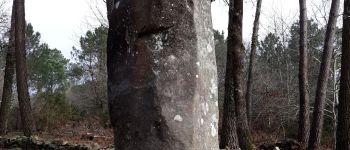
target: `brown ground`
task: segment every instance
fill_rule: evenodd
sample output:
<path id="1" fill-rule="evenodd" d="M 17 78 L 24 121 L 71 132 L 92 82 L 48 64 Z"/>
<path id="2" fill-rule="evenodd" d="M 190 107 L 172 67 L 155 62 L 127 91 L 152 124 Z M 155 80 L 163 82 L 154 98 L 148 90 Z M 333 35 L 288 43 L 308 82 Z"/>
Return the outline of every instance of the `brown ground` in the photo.
<path id="1" fill-rule="evenodd" d="M 91 119 L 86 119 L 78 121 L 69 121 L 64 123 L 60 123 L 57 127 L 48 131 L 41 131 L 34 134 L 40 139 L 45 139 L 45 141 L 56 140 L 68 141 L 69 142 L 79 144 L 87 144 L 92 145 L 97 144 L 101 147 L 111 147 L 113 143 L 113 132 L 111 128 L 105 128 L 101 126 L 99 119 L 93 118 L 89 118 Z M 17 135 L 22 135 L 22 133 L 20 132 L 11 132 L 6 136 L 11 137 Z"/>

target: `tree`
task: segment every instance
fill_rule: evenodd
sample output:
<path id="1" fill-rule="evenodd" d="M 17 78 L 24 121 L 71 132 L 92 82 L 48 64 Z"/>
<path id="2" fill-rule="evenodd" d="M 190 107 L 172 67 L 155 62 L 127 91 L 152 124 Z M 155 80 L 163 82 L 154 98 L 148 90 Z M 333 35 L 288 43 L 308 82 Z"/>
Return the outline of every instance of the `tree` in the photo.
<path id="1" fill-rule="evenodd" d="M 350 17 L 349 19 L 350 13 L 350 2 L 349 0 L 345 0 L 344 3 L 343 26 L 343 30 L 342 35 L 343 39 L 342 46 L 342 55 L 341 68 L 340 89 L 339 94 L 338 121 L 337 134 L 336 149 L 339 150 L 350 150 L 350 117 L 349 119 L 350 113 L 350 86 L 349 88 L 350 80 Z"/>
<path id="2" fill-rule="evenodd" d="M 9 43 L 5 43 L 5 45 L 9 45 L 7 47 L 7 52 L 5 72 L 5 83 L 3 88 L 4 90 L 2 97 L 2 105 L 0 109 L 0 134 L 5 134 L 6 130 L 6 126 L 10 109 L 11 101 L 13 93 L 12 94 L 14 80 L 15 60 L 15 53 L 14 36 L 15 32 L 14 27 L 15 27 L 14 20 L 15 15 L 12 15 L 12 18 Z M 33 27 L 30 23 L 26 26 L 26 51 L 28 54 L 29 58 L 28 62 L 30 72 L 36 71 L 41 69 L 48 72 L 47 68 L 41 68 L 43 67 L 37 64 L 32 64 L 33 62 L 33 57 L 36 57 L 38 53 L 34 54 L 35 49 L 37 51 L 40 44 L 40 33 L 36 32 L 34 32 Z M 29 73 L 30 82 L 33 83 L 33 74 Z M 39 62 L 42 64 L 48 65 L 45 61 L 41 59 Z M 45 82 L 42 80 L 38 81 L 37 79 L 36 81 L 41 82 Z M 14 7 L 12 11 L 15 11 Z M 52 70 L 51 70 L 51 72 L 56 72 Z M 34 75 L 38 75 L 38 73 Z M 15 6 L 14 4 L 13 7 Z"/>
<path id="3" fill-rule="evenodd" d="M 161 1 L 147 0 L 143 1 L 132 0 L 130 1 L 107 1 L 109 25 L 107 52 L 108 84 L 108 96 L 111 121 L 114 130 L 115 148 L 122 150 L 133 150 L 150 149 L 167 150 L 218 149 L 217 136 L 217 74 L 215 62 L 214 45 L 211 22 L 210 1 L 196 0 L 189 2 L 178 0 Z"/>
<path id="4" fill-rule="evenodd" d="M 258 41 L 259 24 L 260 14 L 261 10 L 262 0 L 257 0 L 257 2 L 255 18 L 253 27 L 253 31 L 251 45 L 250 59 L 249 61 L 248 76 L 246 94 L 246 106 L 248 122 L 249 126 L 251 125 L 251 117 L 252 95 L 253 78 L 254 64 L 256 52 Z"/>
<path id="5" fill-rule="evenodd" d="M 64 57 L 59 50 L 55 49 L 50 49 L 47 44 L 41 44 L 35 51 L 29 52 L 28 57 L 28 68 L 29 80 L 32 86 L 37 92 L 37 94 L 42 93 L 52 94 L 58 92 L 64 91 L 67 85 L 67 80 L 66 69 L 65 69 L 68 62 Z"/>
<path id="6" fill-rule="evenodd" d="M 290 55 L 290 51 L 286 54 L 284 53 L 286 48 L 284 47 L 280 38 L 276 34 L 272 33 L 268 33 L 266 37 L 260 42 L 259 49 L 257 57 L 256 69 L 255 92 L 253 96 L 255 100 L 253 107 L 254 108 L 253 115 L 253 120 L 252 125 L 254 125 L 254 129 L 262 129 L 259 131 L 278 133 L 277 136 L 285 136 L 288 131 L 282 130 L 291 124 L 288 122 L 296 121 L 294 115 L 296 113 L 295 109 L 291 107 L 287 100 L 287 95 L 288 93 L 284 86 L 285 78 L 285 72 L 288 72 L 292 79 L 295 79 L 292 71 L 286 69 L 287 58 L 286 56 Z"/>
<path id="7" fill-rule="evenodd" d="M 308 80 L 308 51 L 307 30 L 308 32 L 307 25 L 308 21 L 307 20 L 307 15 L 306 0 L 299 0 L 300 14 L 300 34 L 299 49 L 300 53 L 299 68 L 299 87 L 300 101 L 299 122 L 298 138 L 301 143 L 305 146 L 308 144 L 309 133 L 310 129 L 309 128 L 310 124 L 309 115 L 310 108 L 309 107 L 310 99 L 308 89 L 309 85 Z"/>
<path id="8" fill-rule="evenodd" d="M 219 31 L 215 30 L 214 29 L 214 33 L 215 49 L 216 61 L 218 76 L 218 96 L 219 116 L 219 126 L 218 130 L 219 136 L 221 136 L 222 128 L 223 106 L 225 94 L 225 74 L 226 68 L 227 48 L 227 44 L 223 32 L 220 33 Z"/>
<path id="9" fill-rule="evenodd" d="M 14 0 L 14 4 L 16 9 L 15 12 L 15 47 L 16 67 L 17 89 L 19 105 L 20 109 L 21 119 L 23 126 L 24 135 L 27 136 L 31 136 L 32 133 L 35 129 L 32 113 L 31 105 L 30 100 L 28 89 L 27 76 L 26 55 L 25 46 L 25 9 L 24 0 Z"/>
<path id="10" fill-rule="evenodd" d="M 229 7 L 229 23 L 228 27 L 227 50 L 227 58 L 226 71 L 225 92 L 223 124 L 222 129 L 223 129 L 221 138 L 222 142 L 221 146 L 225 146 L 225 148 L 234 149 L 238 149 L 236 141 L 238 138 L 239 147 L 242 149 L 248 150 L 252 149 L 252 145 L 250 137 L 246 111 L 246 103 L 244 98 L 243 89 L 243 80 L 244 58 L 244 48 L 242 40 L 242 30 L 243 8 L 243 0 L 230 0 Z M 237 127 L 237 139 L 235 133 Z"/>
<path id="11" fill-rule="evenodd" d="M 233 95 L 233 80 L 231 76 L 230 78 L 233 69 L 232 56 L 232 50 L 227 49 L 227 55 L 225 77 L 225 90 L 224 95 L 225 93 L 224 99 L 222 116 L 222 122 L 220 134 L 220 149 L 227 149 L 225 148 L 234 149 L 238 149 L 239 147 L 236 125 L 236 118 L 234 109 L 235 105 L 232 95 Z M 229 7 L 229 11 L 233 11 L 234 7 L 234 5 L 230 0 Z M 230 22 L 231 20 L 231 15 L 229 20 Z"/>
<path id="12" fill-rule="evenodd" d="M 0 135 L 2 135 L 6 134 L 7 127 L 7 123 L 10 110 L 10 105 L 13 93 L 13 88 L 15 64 L 15 58 L 14 60 L 15 50 L 14 40 L 15 32 L 15 17 L 14 19 L 16 9 L 14 4 L 13 3 L 12 14 L 11 23 L 10 36 L 9 43 L 10 43 L 7 49 L 6 62 L 5 69 L 5 73 L 2 98 L 0 109 Z"/>
<path id="13" fill-rule="evenodd" d="M 27 54 L 29 54 L 36 50 L 40 47 L 41 34 L 39 32 L 35 32 L 33 27 L 31 23 L 28 23 L 26 26 L 26 36 L 25 34 L 26 42 L 26 50 Z"/>
<path id="14" fill-rule="evenodd" d="M 66 120 L 69 116 L 66 114 L 70 114 L 70 107 L 66 99 L 65 94 L 68 83 L 66 72 L 66 66 L 68 62 L 64 57 L 59 50 L 55 49 L 50 49 L 48 45 L 44 43 L 39 46 L 28 53 L 28 70 L 29 80 L 31 85 L 32 91 L 36 91 L 35 95 L 33 96 L 33 100 L 35 97 L 34 106 L 33 104 L 34 111 L 33 111 L 36 121 L 37 129 L 42 129 L 46 132 L 49 127 L 51 127 L 56 124 L 53 122 L 62 120 L 63 116 L 64 116 Z"/>
<path id="15" fill-rule="evenodd" d="M 8 22 L 9 22 L 8 20 L 9 16 L 8 18 L 7 7 L 7 1 L 4 1 L 0 2 L 0 37 L 1 39 L 4 38 L 4 35 L 2 35 L 8 31 Z"/>
<path id="16" fill-rule="evenodd" d="M 80 49 L 73 47 L 72 57 L 78 62 L 74 65 L 80 68 L 86 73 L 83 73 L 81 78 L 85 79 L 84 80 L 84 84 L 88 92 L 88 97 L 85 98 L 90 100 L 89 101 L 93 103 L 93 108 L 95 108 L 98 113 L 103 113 L 106 111 L 107 97 L 107 93 L 104 91 L 107 87 L 106 82 L 107 78 L 106 63 L 107 63 L 106 58 L 107 58 L 106 53 L 107 34 L 108 30 L 105 26 L 101 26 L 91 31 L 88 31 L 85 35 L 80 38 Z M 77 68 L 72 68 L 72 71 L 78 71 Z"/>
<path id="17" fill-rule="evenodd" d="M 40 32 L 35 32 L 33 26 L 29 23 L 26 27 L 26 46 L 27 58 L 28 76 L 30 91 L 32 92 L 33 108 L 33 114 L 36 126 L 38 130 L 42 130 L 47 131 L 51 126 L 51 128 L 56 126 L 58 121 L 62 121 L 64 119 L 69 119 L 71 112 L 71 108 L 65 96 L 67 87 L 68 87 L 67 65 L 69 61 L 62 54 L 59 50 L 50 48 L 48 44 L 44 43 L 40 43 L 41 37 Z"/>
<path id="18" fill-rule="evenodd" d="M 327 81 L 328 83 L 330 65 L 332 56 L 333 48 L 333 44 L 335 32 L 339 6 L 340 1 L 338 0 L 332 0 L 332 3 L 326 32 L 324 44 L 324 48 L 321 65 L 318 79 L 315 99 L 315 103 L 313 115 L 313 120 L 312 122 L 310 135 L 309 142 L 309 146 L 308 144 L 309 149 L 320 149 L 320 144 L 322 135 L 323 123 L 324 112 L 327 87 Z"/>

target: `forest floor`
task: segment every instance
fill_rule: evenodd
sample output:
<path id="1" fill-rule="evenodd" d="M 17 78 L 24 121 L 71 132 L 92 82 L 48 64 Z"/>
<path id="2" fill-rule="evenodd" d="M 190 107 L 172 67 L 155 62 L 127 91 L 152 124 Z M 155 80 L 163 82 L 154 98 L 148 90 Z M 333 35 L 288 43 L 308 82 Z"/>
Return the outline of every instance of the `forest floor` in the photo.
<path id="1" fill-rule="evenodd" d="M 36 143 L 44 143 L 51 143 L 46 145 L 56 146 L 54 145 L 67 145 L 70 147 L 79 146 L 93 147 L 93 149 L 100 149 L 104 148 L 105 149 L 113 147 L 113 130 L 110 128 L 105 128 L 100 124 L 100 120 L 95 118 L 86 119 L 77 121 L 68 121 L 64 123 L 59 123 L 55 128 L 45 131 L 40 131 L 34 134 L 34 141 L 39 141 Z M 6 141 L 17 141 L 22 140 L 22 132 L 11 132 L 4 137 L 1 138 Z M 0 148 L 2 142 L 0 136 Z M 9 145 L 17 145 L 13 143 L 13 142 Z"/>
<path id="2" fill-rule="evenodd" d="M 58 145 L 69 145 L 70 147 L 79 146 L 86 146 L 92 149 L 109 149 L 113 148 L 113 130 L 110 128 L 104 128 L 101 124 L 99 119 L 93 118 L 76 121 L 70 121 L 63 123 L 59 123 L 59 125 L 53 129 L 46 131 L 40 131 L 34 135 L 35 139 L 33 140 L 42 141 L 43 144 L 48 141 L 51 142 L 51 145 L 54 145 L 58 143 Z M 270 150 L 271 147 L 275 147 L 277 145 L 282 145 L 290 147 L 298 147 L 298 143 L 293 140 L 279 140 L 282 138 L 273 135 L 260 132 L 254 132 L 252 135 L 252 139 L 256 149 Z M 11 132 L 6 136 L 2 138 L 7 139 L 12 139 L 17 137 L 23 133 L 19 132 Z M 321 150 L 330 150 L 329 146 L 324 146 Z M 0 148 L 1 146 L 1 136 L 0 138 Z M 296 148 L 294 149 L 298 150 L 301 148 Z M 268 148 L 262 148 L 263 146 Z"/>
<path id="3" fill-rule="evenodd" d="M 45 139 L 53 140 L 57 139 L 61 140 L 68 141 L 79 144 L 88 144 L 90 145 L 97 144 L 102 147 L 109 147 L 113 145 L 113 132 L 112 128 L 106 128 L 102 127 L 99 120 L 98 119 L 90 118 L 92 119 L 83 120 L 76 122 L 75 121 L 67 122 L 62 126 L 48 132 L 40 132 L 36 135 L 39 137 Z"/>
<path id="4" fill-rule="evenodd" d="M 252 135 L 252 139 L 255 146 L 255 149 L 262 150 L 275 150 L 276 145 L 281 150 L 302 150 L 306 148 L 301 148 L 300 142 L 299 144 L 297 141 L 297 140 L 289 138 L 283 138 L 283 136 L 269 133 L 261 132 L 253 132 Z M 323 143 L 322 147 L 321 145 L 321 150 L 332 150 L 332 145 L 329 140 L 328 143 Z"/>

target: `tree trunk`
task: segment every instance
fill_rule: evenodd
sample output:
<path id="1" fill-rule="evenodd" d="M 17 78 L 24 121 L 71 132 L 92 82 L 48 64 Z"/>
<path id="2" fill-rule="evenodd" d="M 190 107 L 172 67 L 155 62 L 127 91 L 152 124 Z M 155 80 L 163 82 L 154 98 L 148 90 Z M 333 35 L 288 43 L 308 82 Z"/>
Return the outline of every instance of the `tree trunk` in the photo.
<path id="1" fill-rule="evenodd" d="M 258 41 L 259 23 L 260 14 L 261 10 L 262 0 L 257 0 L 256 12 L 255 17 L 253 28 L 253 32 L 252 36 L 251 47 L 250 59 L 248 71 L 248 77 L 246 93 L 246 101 L 247 117 L 249 126 L 251 126 L 251 118 L 252 112 L 251 113 L 252 102 L 252 98 L 251 100 L 252 94 L 253 78 L 254 64 L 256 52 Z"/>
<path id="2" fill-rule="evenodd" d="M 310 102 L 309 92 L 308 73 L 308 49 L 307 44 L 308 46 L 307 37 L 307 15 L 306 0 L 299 0 L 300 10 L 300 34 L 299 49 L 300 53 L 299 66 L 299 87 L 300 101 L 299 120 L 298 141 L 305 147 L 307 146 L 309 138 L 310 128 L 310 116 L 309 118 L 310 112 L 309 104 Z"/>
<path id="3" fill-rule="evenodd" d="M 340 2 L 339 0 L 332 0 L 332 3 L 325 37 L 324 46 L 324 50 L 320 69 L 317 86 L 316 93 L 314 110 L 313 115 L 313 120 L 311 128 L 310 136 L 309 141 L 309 149 L 320 149 L 320 145 L 322 134 L 323 125 L 324 111 L 327 86 L 329 76 L 329 72 L 331 61 L 333 48 L 333 44 L 334 38 L 337 19 Z"/>
<path id="4" fill-rule="evenodd" d="M 236 123 L 235 108 L 234 110 L 235 105 L 233 97 L 233 91 L 234 87 L 232 75 L 233 72 L 232 51 L 227 51 L 227 56 L 225 82 L 225 93 L 224 91 L 225 97 L 224 95 L 223 113 L 222 122 L 220 134 L 220 149 L 239 149 L 238 139 L 237 134 Z M 230 10 L 233 9 L 233 4 L 230 4 Z"/>
<path id="5" fill-rule="evenodd" d="M 333 119 L 333 149 L 336 149 L 336 139 L 337 141 L 336 135 L 338 116 L 338 108 L 337 108 L 339 103 L 338 98 L 338 93 L 337 76 L 337 54 L 335 50 L 333 53 L 333 86 L 333 103 L 332 107 Z"/>
<path id="6" fill-rule="evenodd" d="M 0 135 L 5 135 L 7 130 L 7 123 L 10 111 L 10 106 L 12 98 L 13 92 L 14 73 L 15 65 L 15 45 L 14 41 L 15 29 L 15 18 L 14 20 L 15 12 L 15 5 L 13 4 L 12 10 L 11 25 L 9 42 L 9 46 L 7 50 L 6 62 L 5 71 L 4 81 L 2 98 L 0 110 Z"/>
<path id="7" fill-rule="evenodd" d="M 227 40 L 228 44 L 227 51 L 226 80 L 225 87 L 225 92 L 223 125 L 222 140 L 221 146 L 225 146 L 226 148 L 235 149 L 237 148 L 235 130 L 234 124 L 236 123 L 238 141 L 240 149 L 248 150 L 252 149 L 252 145 L 249 130 L 246 111 L 246 103 L 243 92 L 243 80 L 244 58 L 244 47 L 242 41 L 242 30 L 243 8 L 243 0 L 230 0 L 229 13 L 228 37 Z M 234 104 L 233 101 L 233 97 L 234 99 Z"/>
<path id="8" fill-rule="evenodd" d="M 350 150 L 350 117 L 349 119 L 350 113 L 350 59 L 350 17 L 349 19 L 350 13 L 350 0 L 345 0 L 344 3 L 343 25 L 342 42 L 342 51 L 341 72 L 340 85 L 339 98 L 338 119 L 337 136 L 337 140 L 336 149 L 339 150 Z"/>
<path id="9" fill-rule="evenodd" d="M 108 96 L 111 122 L 114 129 L 115 148 L 119 150 L 185 150 L 200 149 L 206 150 L 218 148 L 218 138 L 217 133 L 218 123 L 217 76 L 210 7 L 210 1 L 196 0 L 191 1 L 183 0 L 169 0 L 165 1 L 153 0 L 131 0 L 127 1 L 107 1 L 108 5 L 113 3 L 113 7 L 109 7 L 109 28 L 107 49 L 108 87 Z"/>
<path id="10" fill-rule="evenodd" d="M 13 0 L 16 2 L 14 2 L 16 10 L 15 21 L 16 26 L 15 29 L 15 44 L 16 66 L 17 87 L 18 97 L 18 98 L 20 110 L 21 118 L 23 126 L 23 131 L 25 136 L 31 136 L 32 133 L 35 129 L 34 123 L 32 115 L 32 112 L 30 100 L 28 89 L 27 76 L 26 54 L 25 43 L 25 8 L 24 4 L 25 4 L 24 0 Z"/>

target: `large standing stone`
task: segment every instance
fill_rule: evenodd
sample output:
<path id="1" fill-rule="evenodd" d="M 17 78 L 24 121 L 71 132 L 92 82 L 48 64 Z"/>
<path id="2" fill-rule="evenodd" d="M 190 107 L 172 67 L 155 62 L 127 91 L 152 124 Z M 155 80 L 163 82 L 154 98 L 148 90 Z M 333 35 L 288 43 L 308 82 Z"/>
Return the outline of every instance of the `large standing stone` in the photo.
<path id="1" fill-rule="evenodd" d="M 115 0 L 107 1 L 110 26 L 108 40 L 108 92 L 111 121 L 114 128 L 116 149 L 121 150 L 205 150 L 218 149 L 218 137 L 217 133 L 218 127 L 217 77 L 210 7 L 210 0 Z"/>

